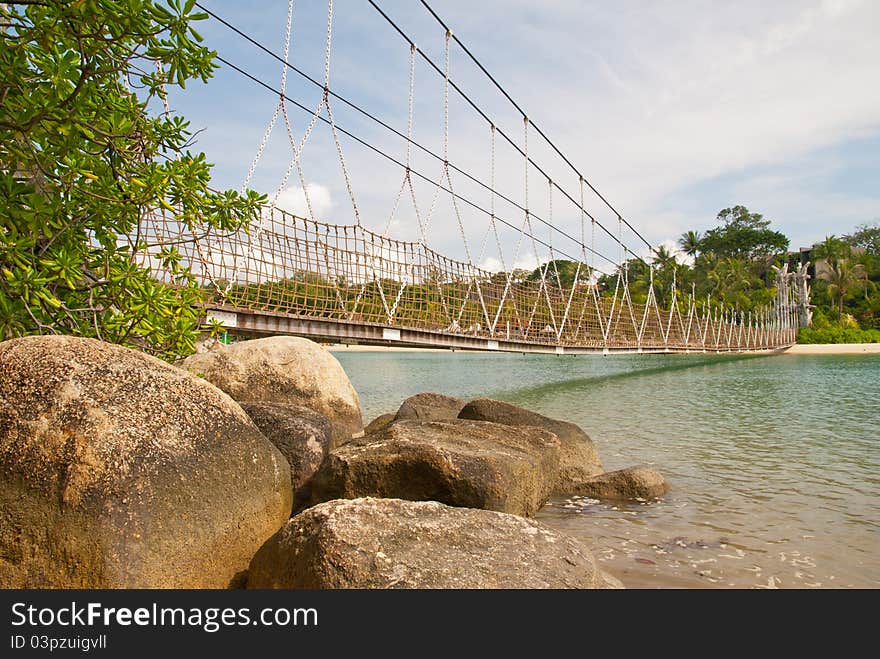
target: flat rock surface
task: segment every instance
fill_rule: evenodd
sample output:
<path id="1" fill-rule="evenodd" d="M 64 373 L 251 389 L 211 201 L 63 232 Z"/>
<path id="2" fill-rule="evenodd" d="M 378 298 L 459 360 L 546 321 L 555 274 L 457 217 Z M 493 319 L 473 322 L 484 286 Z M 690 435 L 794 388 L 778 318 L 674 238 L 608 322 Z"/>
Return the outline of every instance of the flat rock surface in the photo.
<path id="1" fill-rule="evenodd" d="M 554 494 L 565 494 L 574 491 L 578 483 L 602 472 L 602 465 L 597 449 L 589 436 L 577 425 L 569 422 L 551 418 L 512 404 L 483 397 L 470 402 L 460 411 L 459 418 L 493 422 L 513 426 L 529 426 L 542 428 L 556 434 L 561 443 L 560 467 L 554 489 Z"/>

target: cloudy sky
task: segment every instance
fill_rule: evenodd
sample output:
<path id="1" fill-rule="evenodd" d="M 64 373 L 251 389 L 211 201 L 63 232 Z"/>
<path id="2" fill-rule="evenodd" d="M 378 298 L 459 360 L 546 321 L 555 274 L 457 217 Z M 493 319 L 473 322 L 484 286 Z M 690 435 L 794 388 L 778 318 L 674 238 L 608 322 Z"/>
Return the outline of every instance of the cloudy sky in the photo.
<path id="1" fill-rule="evenodd" d="M 652 245 L 675 239 L 686 229 L 710 229 L 719 210 L 738 203 L 763 214 L 791 238 L 794 249 L 880 218 L 880 2 L 869 0 L 742 1 L 737 2 L 533 0 L 432 0 L 430 4 L 519 104 L 588 179 Z M 409 46 L 366 0 L 334 0 L 330 88 L 405 134 L 409 91 Z M 278 97 L 222 64 L 209 85 L 193 83 L 172 95 L 172 107 L 200 130 L 197 146 L 215 163 L 215 185 L 238 188 L 243 184 Z M 465 257 L 464 236 L 472 259 L 487 266 L 530 265 L 548 250 L 501 223 L 497 242 L 484 213 L 441 192 L 432 206 L 434 188 L 422 181 L 413 186 L 422 219 L 430 217 L 427 243 L 453 256 Z M 418 239 L 419 230 L 408 189 L 392 215 L 404 171 L 343 135 L 340 142 L 362 223 L 405 239 Z M 301 153 L 304 178 L 316 218 L 343 225 L 356 220 L 331 132 L 319 121 Z M 453 91 L 449 101 L 448 160 L 487 184 L 492 176 L 489 126 Z M 282 52 L 287 1 L 200 0 L 202 4 L 278 54 Z M 450 50 L 450 76 L 513 141 L 523 147 L 523 121 L 454 43 Z M 328 5 L 321 0 L 296 0 L 289 61 L 309 75 L 323 79 Z M 283 185 L 278 202 L 305 213 L 305 195 L 296 171 L 284 181 L 292 153 L 280 118 L 251 179 L 251 186 L 271 194 Z M 415 65 L 414 140 L 438 154 L 443 153 L 444 80 L 420 58 Z M 209 48 L 278 89 L 282 65 L 213 19 L 198 24 Z M 375 0 L 441 69 L 444 62 L 444 32 L 416 0 Z M 580 240 L 582 214 L 558 189 L 551 197 L 547 179 L 530 167 L 527 205 L 535 214 Z M 331 107 L 336 123 L 400 160 L 405 159 L 405 142 L 335 100 Z M 498 135 L 495 156 L 496 190 L 525 206 L 523 158 Z M 578 177 L 531 131 L 528 152 L 553 180 L 575 199 L 580 196 Z M 565 255 L 578 256 L 580 246 L 534 219 L 532 234 Z M 287 94 L 311 109 L 320 103 L 321 91 L 290 71 Z M 488 191 L 453 172 L 454 190 L 485 210 L 494 202 Z M 583 240 L 612 261 L 620 255 L 615 244 L 586 218 Z M 612 234 L 619 233 L 615 215 L 588 191 L 585 206 Z M 438 160 L 415 150 L 411 167 L 436 181 L 443 171 Z M 496 214 L 517 229 L 525 213 L 496 197 Z M 290 105 L 289 112 L 294 139 L 301 140 L 311 115 Z M 634 251 L 644 251 L 644 244 L 624 226 L 621 237 Z"/>

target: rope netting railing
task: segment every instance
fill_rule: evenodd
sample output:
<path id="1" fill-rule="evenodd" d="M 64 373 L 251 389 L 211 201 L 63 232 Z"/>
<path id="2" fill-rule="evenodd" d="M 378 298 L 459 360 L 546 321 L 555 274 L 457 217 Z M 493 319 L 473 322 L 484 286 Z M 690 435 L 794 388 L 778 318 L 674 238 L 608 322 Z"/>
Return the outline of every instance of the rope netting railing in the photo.
<path id="1" fill-rule="evenodd" d="M 188 236 L 179 223 L 160 215 L 153 215 L 141 230 L 148 243 L 175 246 L 205 292 L 206 306 L 269 314 L 285 314 L 348 323 L 410 329 L 522 343 L 601 349 L 690 350 L 764 350 L 794 343 L 797 305 L 790 286 L 779 285 L 779 300 L 763 311 L 746 315 L 713 304 L 699 304 L 692 295 L 683 297 L 674 289 L 670 309 L 660 308 L 652 281 L 646 303 L 634 302 L 624 279 L 611 296 L 598 292 L 596 284 L 576 278 L 571 287 L 561 286 L 557 277 L 548 275 L 549 267 L 539 268 L 546 275 L 538 280 L 514 279 L 506 272 L 491 272 L 464 261 L 451 259 L 419 242 L 398 241 L 358 225 L 335 225 L 302 218 L 277 208 L 265 208 L 260 230 Z M 144 251 L 141 264 L 150 266 L 161 276 L 156 259 Z"/>
<path id="2" fill-rule="evenodd" d="M 288 62 L 293 35 L 294 3 L 288 0 L 282 53 L 278 55 L 206 8 L 205 12 L 281 63 L 280 87 L 272 87 L 220 56 L 218 60 L 270 91 L 277 100 L 242 187 L 248 188 L 277 124 L 291 152 L 288 166 L 256 223 L 238 231 L 192 235 L 167 211 L 148 214 L 138 233 L 153 248 L 138 253 L 141 263 L 172 284 L 172 276 L 163 272 L 158 254 L 162 247 L 174 246 L 205 293 L 205 305 L 252 313 L 321 319 L 338 323 L 400 328 L 523 344 L 603 350 L 758 350 L 788 345 L 795 341 L 797 322 L 796 292 L 787 269 L 778 272 L 777 300 L 767 308 L 746 315 L 710 299 L 698 302 L 693 294 L 681 295 L 673 278 L 671 295 L 657 298 L 653 266 L 624 241 L 624 227 L 650 248 L 650 244 L 593 186 L 531 120 L 427 4 L 422 2 L 443 28 L 443 62 L 437 65 L 373 0 L 369 2 L 408 44 L 406 132 L 396 129 L 334 91 L 330 86 L 333 25 L 333 0 L 327 0 L 322 78 L 313 78 Z M 403 175 L 382 233 L 365 228 L 341 135 L 401 168 Z M 303 164 L 303 152 L 317 128 L 330 130 L 355 224 L 332 224 L 316 219 Z M 513 105 L 522 118 L 522 144 L 513 139 L 450 78 L 450 48 L 457 43 Z M 489 183 L 450 161 L 450 89 L 485 121 L 489 135 Z M 440 78 L 442 94 L 442 152 L 434 152 L 414 140 L 415 72 L 417 56 Z M 341 104 L 403 140 L 406 158 L 402 162 L 336 123 L 333 110 Z M 459 237 L 465 260 L 453 259 L 429 247 L 429 234 L 442 195 L 449 199 Z M 536 162 L 528 147 L 532 130 L 577 173 L 578 199 Z M 522 204 L 496 188 L 496 142 L 499 136 L 522 165 Z M 320 99 L 310 108 L 288 96 L 288 70 L 321 89 Z M 306 218 L 277 207 L 278 201 L 294 172 L 304 199 Z M 574 205 L 580 220 L 580 239 L 554 222 L 554 197 Z M 419 238 L 409 242 L 387 236 L 409 201 Z M 530 209 L 530 175 L 537 173 L 547 183 L 547 219 Z M 597 195 L 614 214 L 616 233 L 585 208 L 585 187 Z M 633 299 L 629 266 L 638 262 L 650 269 L 646 295 Z M 487 217 L 480 242 L 469 242 L 465 209 Z M 412 165 L 415 151 L 428 156 L 441 166 L 438 177 L 427 176 Z M 488 209 L 455 190 L 463 181 L 489 193 Z M 610 239 L 620 255 L 612 259 L 596 249 L 597 232 Z M 513 256 L 506 259 L 498 225 L 514 231 Z M 609 290 L 601 290 L 597 257 L 612 267 Z M 481 266 L 494 243 L 502 271 L 492 272 Z M 288 107 L 308 114 L 297 137 Z M 564 284 L 559 259 L 574 265 L 574 276 Z M 430 200 L 418 199 L 415 180 L 429 184 Z M 524 259 L 538 265 L 531 272 L 517 271 L 514 265 Z M 516 222 L 503 218 L 496 206 L 522 214 Z M 538 224 L 550 231 L 546 238 L 537 237 Z"/>

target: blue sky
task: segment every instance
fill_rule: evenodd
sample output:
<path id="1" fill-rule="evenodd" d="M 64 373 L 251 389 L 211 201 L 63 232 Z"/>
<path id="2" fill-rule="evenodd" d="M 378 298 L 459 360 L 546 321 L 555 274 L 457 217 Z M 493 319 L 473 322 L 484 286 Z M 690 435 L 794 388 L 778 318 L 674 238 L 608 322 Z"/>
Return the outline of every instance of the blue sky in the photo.
<path id="1" fill-rule="evenodd" d="M 672 240 L 689 228 L 708 229 L 721 208 L 741 203 L 771 219 L 799 247 L 880 217 L 880 4 L 874 0 L 840 0 L 789 2 L 617 2 L 489 0 L 433 0 L 432 7 L 584 174 L 653 245 Z M 330 88 L 406 132 L 410 48 L 365 0 L 334 1 Z M 201 130 L 197 145 L 216 165 L 213 182 L 220 187 L 241 187 L 278 98 L 226 67 L 207 85 L 195 83 L 171 95 L 171 105 Z M 404 172 L 344 137 L 341 143 L 363 224 L 401 238 L 416 239 L 420 232 L 407 194 L 389 222 Z M 302 164 L 315 216 L 334 223 L 353 223 L 354 216 L 330 131 L 319 123 L 303 149 Z M 547 249 L 517 242 L 517 233 L 502 227 L 500 255 L 484 214 L 460 204 L 461 225 L 473 260 L 496 270 L 503 261 L 526 267 L 545 257 Z M 449 160 L 487 183 L 490 175 L 489 128 L 454 92 L 450 98 Z M 287 1 L 202 0 L 202 4 L 281 54 Z M 290 62 L 317 78 L 322 78 L 327 5 L 322 0 L 296 0 Z M 454 44 L 450 56 L 451 76 L 509 136 L 522 145 L 522 120 Z M 414 139 L 439 153 L 443 143 L 443 79 L 420 61 L 416 62 Z M 278 88 L 281 65 L 211 19 L 197 26 L 211 49 Z M 376 0 L 437 64 L 443 65 L 444 33 L 416 0 Z M 292 154 L 281 121 L 277 123 L 250 185 L 271 194 L 280 186 Z M 432 247 L 459 258 L 465 254 L 459 223 L 448 195 L 439 195 L 427 239 Z M 331 106 L 337 123 L 403 160 L 405 143 L 336 102 Z M 523 158 L 497 138 L 495 184 L 506 195 L 524 204 Z M 578 198 L 578 178 L 532 132 L 529 153 L 573 197 Z M 553 223 L 579 237 L 581 213 L 557 192 L 553 197 Z M 547 181 L 532 169 L 529 174 L 529 207 L 546 220 L 551 215 Z M 317 105 L 321 92 L 290 72 L 287 95 L 310 107 Z M 278 199 L 301 213 L 305 212 L 300 182 L 294 172 Z M 459 176 L 452 178 L 456 191 L 488 209 L 491 195 Z M 577 246 L 535 222 L 534 234 L 563 252 L 577 256 Z M 615 233 L 615 216 L 590 194 L 585 206 Z M 435 160 L 416 155 L 411 165 L 436 180 L 442 171 Z M 433 187 L 419 183 L 415 194 L 423 216 L 431 206 Z M 519 227 L 522 212 L 496 199 L 497 214 Z M 291 107 L 290 116 L 296 140 L 301 137 L 310 116 Z M 620 252 L 598 232 L 596 250 L 615 258 Z M 623 240 L 638 251 L 639 240 L 624 229 Z"/>

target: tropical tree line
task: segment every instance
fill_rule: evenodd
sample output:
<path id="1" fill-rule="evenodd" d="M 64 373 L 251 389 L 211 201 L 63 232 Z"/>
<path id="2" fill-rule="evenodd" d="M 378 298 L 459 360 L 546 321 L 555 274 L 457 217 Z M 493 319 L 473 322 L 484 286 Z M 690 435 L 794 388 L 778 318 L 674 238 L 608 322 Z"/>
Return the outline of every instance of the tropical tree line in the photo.
<path id="1" fill-rule="evenodd" d="M 673 282 L 679 293 L 678 301 L 683 302 L 692 293 L 700 303 L 710 300 L 725 308 L 734 308 L 747 313 L 768 305 L 776 298 L 774 265 L 782 264 L 789 246 L 789 240 L 784 234 L 771 228 L 771 222 L 760 214 L 751 212 L 745 206 L 735 206 L 718 212 L 715 226 L 705 231 L 689 230 L 680 237 L 678 250 L 671 251 L 665 246 L 658 247 L 649 259 L 631 259 L 622 265 L 634 301 L 646 301 L 651 282 L 661 307 L 672 304 Z M 617 273 L 598 278 L 604 294 L 612 294 Z"/>
<path id="2" fill-rule="evenodd" d="M 839 237 L 832 235 L 828 236 L 813 249 L 812 253 L 816 266 L 816 275 L 812 289 L 812 302 L 815 306 L 812 327 L 801 331 L 799 338 L 802 342 L 831 343 L 848 342 L 880 342 L 880 228 L 880 223 L 859 225 L 851 234 Z"/>
<path id="3" fill-rule="evenodd" d="M 784 234 L 773 229 L 769 220 L 743 206 L 735 206 L 718 212 L 715 226 L 704 231 L 688 230 L 680 236 L 675 254 L 661 245 L 651 259 L 632 259 L 623 266 L 634 300 L 644 300 L 652 275 L 659 303 L 670 304 L 671 283 L 676 282 L 678 289 L 701 300 L 710 298 L 725 306 L 748 312 L 766 305 L 776 298 L 776 272 L 787 260 L 793 268 L 799 263 L 799 256 L 789 254 L 790 241 Z M 811 328 L 802 330 L 799 340 L 806 342 L 880 341 L 880 225 L 876 222 L 858 226 L 851 234 L 839 236 L 829 235 L 808 253 L 813 269 L 811 300 L 813 307 L 813 323 Z M 604 295 L 612 294 L 616 274 L 599 278 Z"/>
<path id="4" fill-rule="evenodd" d="M 687 230 L 678 239 L 678 249 L 671 251 L 665 246 L 658 247 L 650 258 L 628 260 L 614 272 L 599 276 L 595 282 L 601 296 L 613 296 L 623 281 L 634 303 L 646 303 L 651 285 L 661 308 L 672 304 L 673 283 L 678 292 L 675 303 L 685 306 L 693 293 L 698 304 L 737 309 L 746 313 L 765 307 L 776 299 L 776 271 L 787 261 L 796 268 L 800 257 L 789 253 L 790 239 L 771 227 L 771 220 L 740 205 L 719 211 L 714 225 L 706 230 Z M 813 313 L 812 327 L 802 331 L 799 340 L 813 342 L 880 342 L 880 223 L 858 225 L 852 233 L 840 236 L 830 235 L 813 247 L 809 255 L 815 273 L 811 281 Z M 569 261 L 554 261 L 540 266 L 530 273 L 514 272 L 525 280 L 538 280 L 544 272 L 549 281 L 554 281 L 558 271 L 561 285 L 569 288 L 574 282 L 576 263 Z"/>

